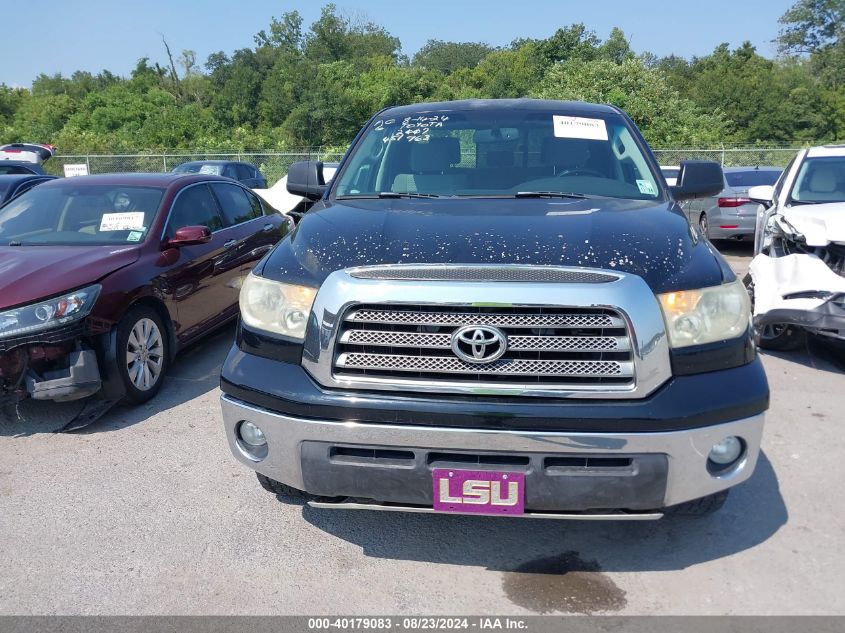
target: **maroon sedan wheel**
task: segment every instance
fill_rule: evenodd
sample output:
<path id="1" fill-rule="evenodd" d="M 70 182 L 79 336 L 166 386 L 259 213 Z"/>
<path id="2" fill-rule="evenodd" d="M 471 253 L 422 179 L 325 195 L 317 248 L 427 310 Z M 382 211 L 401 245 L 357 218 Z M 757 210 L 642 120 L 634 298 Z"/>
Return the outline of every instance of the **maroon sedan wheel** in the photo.
<path id="1" fill-rule="evenodd" d="M 160 389 L 168 366 L 168 347 L 167 332 L 158 313 L 152 309 L 145 306 L 136 306 L 129 311 L 119 323 L 117 335 L 117 355 L 120 374 L 126 388 L 126 399 L 134 403 L 143 403 L 154 397 Z"/>

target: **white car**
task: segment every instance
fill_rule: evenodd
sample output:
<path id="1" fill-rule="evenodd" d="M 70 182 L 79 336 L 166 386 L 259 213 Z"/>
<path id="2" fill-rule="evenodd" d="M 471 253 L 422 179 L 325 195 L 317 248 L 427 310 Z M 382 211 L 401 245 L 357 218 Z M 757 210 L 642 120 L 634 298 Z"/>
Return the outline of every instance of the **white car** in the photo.
<path id="1" fill-rule="evenodd" d="M 754 303 L 754 323 L 761 347 L 782 350 L 793 349 L 803 344 L 806 331 L 845 342 L 845 145 L 815 147 L 799 151 L 774 186 L 756 186 L 749 190 L 748 197 L 762 204 L 758 212 L 755 235 L 755 252 L 746 281 Z"/>
<path id="2" fill-rule="evenodd" d="M 253 191 L 266 201 L 273 208 L 284 214 L 293 214 L 295 215 L 304 213 L 314 203 L 305 198 L 291 193 L 287 190 L 287 175 L 285 175 L 271 187 L 266 189 L 253 189 Z M 338 167 L 338 163 L 324 163 L 323 168 L 324 177 L 327 183 L 332 179 Z"/>

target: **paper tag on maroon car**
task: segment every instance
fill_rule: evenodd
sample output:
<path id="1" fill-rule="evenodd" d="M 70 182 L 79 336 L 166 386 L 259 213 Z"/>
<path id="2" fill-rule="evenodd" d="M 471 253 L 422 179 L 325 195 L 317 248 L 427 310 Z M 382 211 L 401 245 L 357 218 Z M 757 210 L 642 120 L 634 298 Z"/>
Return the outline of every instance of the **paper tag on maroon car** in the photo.
<path id="1" fill-rule="evenodd" d="M 451 512 L 502 515 L 516 515 L 524 513 L 524 497 L 525 477 L 523 473 L 451 469 L 433 469 L 433 508 L 439 512 Z"/>
<path id="2" fill-rule="evenodd" d="M 144 212 L 124 212 L 120 213 L 107 213 L 103 214 L 99 230 L 101 232 L 131 230 L 142 229 L 144 224 L 145 218 Z"/>

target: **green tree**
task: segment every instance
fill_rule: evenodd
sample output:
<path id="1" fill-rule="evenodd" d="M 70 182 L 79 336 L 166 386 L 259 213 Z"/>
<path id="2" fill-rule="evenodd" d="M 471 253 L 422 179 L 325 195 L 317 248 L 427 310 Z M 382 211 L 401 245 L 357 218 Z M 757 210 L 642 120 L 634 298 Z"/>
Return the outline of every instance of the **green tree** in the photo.
<path id="1" fill-rule="evenodd" d="M 587 60 L 574 59 L 555 65 L 549 69 L 535 93 L 537 97 L 551 99 L 578 100 L 616 105 L 625 110 L 639 126 L 650 143 L 658 146 L 685 145 L 716 142 L 723 138 L 727 123 L 720 111 L 708 112 L 702 111 L 691 101 L 684 98 L 672 88 L 662 71 L 647 67 L 640 59 L 630 58 L 618 64 L 606 59 Z"/>
<path id="2" fill-rule="evenodd" d="M 487 55 L 495 50 L 487 44 L 482 42 L 448 42 L 435 39 L 431 39 L 414 55 L 412 65 L 429 70 L 434 70 L 448 76 L 460 68 L 475 68 Z"/>
<path id="3" fill-rule="evenodd" d="M 788 55 L 809 55 L 815 72 L 829 88 L 838 89 L 845 86 L 845 0 L 798 0 L 779 20 L 782 27 L 777 40 L 781 52 Z"/>
<path id="4" fill-rule="evenodd" d="M 371 22 L 360 20 L 354 20 L 340 14 L 334 4 L 328 4 L 322 9 L 321 18 L 311 25 L 309 32 L 305 36 L 304 50 L 307 58 L 318 63 L 330 63 L 343 60 L 363 60 L 370 57 L 387 56 L 398 60 L 401 54 L 401 45 L 399 40 L 391 35 L 383 28 Z"/>

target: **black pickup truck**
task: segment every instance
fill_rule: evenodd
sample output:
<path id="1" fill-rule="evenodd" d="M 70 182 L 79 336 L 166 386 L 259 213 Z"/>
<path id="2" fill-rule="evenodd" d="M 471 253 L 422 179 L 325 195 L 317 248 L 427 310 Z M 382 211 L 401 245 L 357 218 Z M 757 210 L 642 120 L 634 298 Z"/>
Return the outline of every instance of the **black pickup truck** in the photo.
<path id="1" fill-rule="evenodd" d="M 668 187 L 646 142 L 627 114 L 612 106 L 520 99 L 431 103 L 389 108 L 374 115 L 355 139 L 331 183 L 324 182 L 321 162 L 296 163 L 288 174 L 288 191 L 316 201 L 294 230 L 256 267 L 241 289 L 238 335 L 222 370 L 222 409 L 228 441 L 236 458 L 256 471 L 263 487 L 281 496 L 304 496 L 312 506 L 561 518 L 654 519 L 668 512 L 703 514 L 721 507 L 730 488 L 750 477 L 757 461 L 769 391 L 752 339 L 747 291 L 715 249 L 685 218 L 677 202 L 713 194 L 723 187 L 720 165 L 701 161 L 682 162 L 676 186 Z"/>

